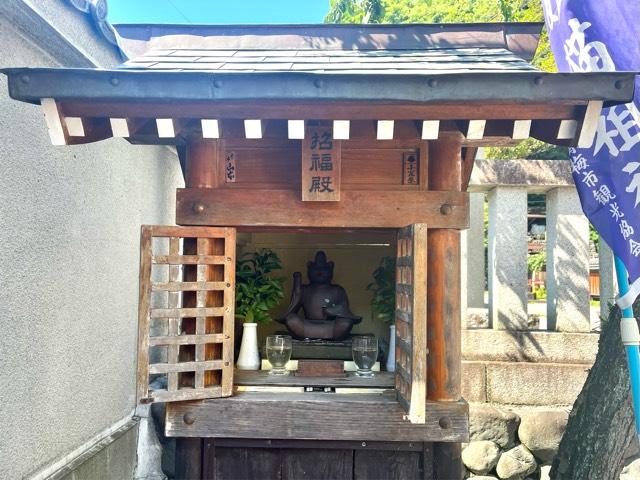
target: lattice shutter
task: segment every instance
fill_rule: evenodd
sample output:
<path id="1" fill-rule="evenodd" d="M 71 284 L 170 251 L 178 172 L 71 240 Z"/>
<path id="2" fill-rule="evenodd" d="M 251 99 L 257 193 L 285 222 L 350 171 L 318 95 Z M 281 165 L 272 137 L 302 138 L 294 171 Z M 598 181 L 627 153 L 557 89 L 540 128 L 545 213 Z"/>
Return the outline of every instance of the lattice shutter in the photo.
<path id="1" fill-rule="evenodd" d="M 399 230 L 397 241 L 396 296 L 396 389 L 398 400 L 406 409 L 408 419 L 413 423 L 425 423 L 427 340 L 426 332 L 427 322 L 427 229 L 425 224 L 416 224 Z"/>
<path id="2" fill-rule="evenodd" d="M 139 313 L 137 392 L 138 401 L 142 403 L 157 401 L 162 402 L 231 396 L 233 380 L 233 341 L 234 327 L 236 230 L 232 228 L 143 226 L 141 234 L 140 298 Z"/>

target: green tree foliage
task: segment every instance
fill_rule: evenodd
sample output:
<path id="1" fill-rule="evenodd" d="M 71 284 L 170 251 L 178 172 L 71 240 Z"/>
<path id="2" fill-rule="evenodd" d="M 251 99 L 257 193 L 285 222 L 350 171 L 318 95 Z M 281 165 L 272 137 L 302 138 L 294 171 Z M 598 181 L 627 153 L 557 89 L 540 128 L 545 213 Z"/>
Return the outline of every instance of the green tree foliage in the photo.
<path id="1" fill-rule="evenodd" d="M 330 9 L 324 21 L 330 23 L 457 23 L 482 22 L 544 22 L 541 0 L 330 0 Z M 515 147 L 486 149 L 487 158 L 508 159 L 567 159 L 567 149 L 547 144 L 534 139 L 528 139 Z M 532 64 L 544 71 L 557 71 L 551 50 L 546 30 L 544 30 Z"/>
<path id="2" fill-rule="evenodd" d="M 381 259 L 380 265 L 376 268 L 372 274 L 374 281 L 367 286 L 367 290 L 373 292 L 371 303 L 372 311 L 374 318 L 392 325 L 395 315 L 396 287 L 395 257 L 386 256 Z"/>
<path id="3" fill-rule="evenodd" d="M 282 268 L 279 257 L 273 251 L 266 249 L 261 251 L 247 253 L 237 260 L 236 265 L 236 317 L 248 322 L 267 323 L 271 321 L 269 310 L 275 308 L 284 297 L 283 286 L 285 279 L 281 277 L 271 277 L 271 272 Z"/>

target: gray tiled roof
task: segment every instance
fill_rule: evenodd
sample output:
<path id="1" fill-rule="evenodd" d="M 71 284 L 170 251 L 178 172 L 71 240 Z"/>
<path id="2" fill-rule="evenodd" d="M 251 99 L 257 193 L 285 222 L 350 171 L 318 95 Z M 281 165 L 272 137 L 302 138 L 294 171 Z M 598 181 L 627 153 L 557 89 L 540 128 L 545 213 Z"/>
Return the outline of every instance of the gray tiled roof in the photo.
<path id="1" fill-rule="evenodd" d="M 529 63 L 511 52 L 503 48 L 454 48 L 456 49 L 389 50 L 213 50 L 191 49 L 154 49 L 123 64 L 121 68 L 139 70 L 202 71 L 247 72 L 298 72 L 321 73 L 326 72 L 352 74 L 421 74 L 430 75 L 442 73 L 530 71 L 536 70 Z"/>

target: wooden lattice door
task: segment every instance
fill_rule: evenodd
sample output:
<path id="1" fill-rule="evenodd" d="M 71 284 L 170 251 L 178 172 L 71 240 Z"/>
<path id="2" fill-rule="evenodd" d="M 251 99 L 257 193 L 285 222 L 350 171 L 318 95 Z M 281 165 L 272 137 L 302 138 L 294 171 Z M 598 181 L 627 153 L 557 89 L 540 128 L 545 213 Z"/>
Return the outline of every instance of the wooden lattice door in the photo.
<path id="1" fill-rule="evenodd" d="M 141 234 L 139 326 L 138 343 L 137 399 L 141 403 L 157 401 L 162 402 L 231 396 L 233 381 L 233 342 L 234 326 L 236 233 L 235 228 L 143 226 Z"/>
<path id="2" fill-rule="evenodd" d="M 399 230 L 397 240 L 396 279 L 396 389 L 398 401 L 403 405 L 407 413 L 407 418 L 413 423 L 425 423 L 427 356 L 427 334 L 427 227 L 423 224 L 415 224 Z"/>

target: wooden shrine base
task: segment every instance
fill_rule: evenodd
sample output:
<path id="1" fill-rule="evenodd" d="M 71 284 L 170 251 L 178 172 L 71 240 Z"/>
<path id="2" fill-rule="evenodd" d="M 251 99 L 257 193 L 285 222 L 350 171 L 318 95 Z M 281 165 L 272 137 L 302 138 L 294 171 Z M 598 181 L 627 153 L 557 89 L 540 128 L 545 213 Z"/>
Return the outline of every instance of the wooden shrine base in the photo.
<path id="1" fill-rule="evenodd" d="M 338 478 L 348 480 L 356 479 L 423 480 L 433 479 L 432 458 L 432 445 L 428 443 L 385 442 L 335 442 L 262 440 L 204 439 L 191 447 L 196 451 L 200 449 L 201 467 L 201 478 L 212 480 L 248 480 L 259 479 L 264 480 L 333 479 Z M 190 476 L 181 476 L 178 470 L 178 478 L 193 478 L 193 470 Z"/>
<path id="2" fill-rule="evenodd" d="M 167 403 L 166 435 L 172 437 L 200 437 L 223 438 L 358 441 L 373 439 L 380 441 L 429 442 L 468 442 L 468 407 L 466 402 L 427 402 L 425 424 L 413 424 L 404 419 L 404 410 L 396 399 L 395 392 L 342 394 L 336 393 L 276 393 L 271 392 L 237 392 L 233 397 L 199 401 Z"/>

